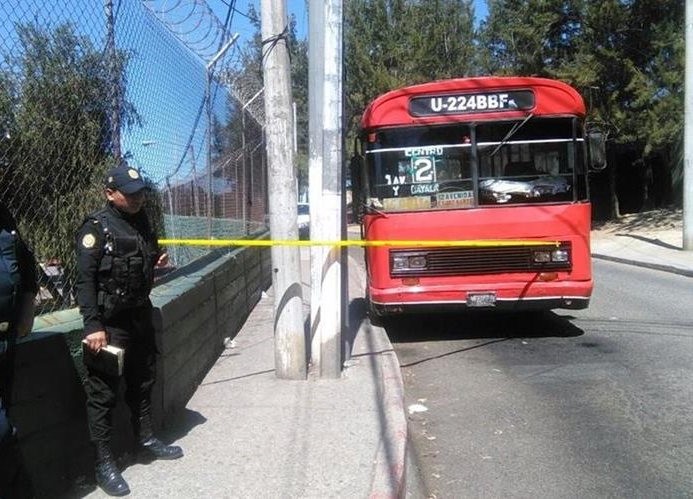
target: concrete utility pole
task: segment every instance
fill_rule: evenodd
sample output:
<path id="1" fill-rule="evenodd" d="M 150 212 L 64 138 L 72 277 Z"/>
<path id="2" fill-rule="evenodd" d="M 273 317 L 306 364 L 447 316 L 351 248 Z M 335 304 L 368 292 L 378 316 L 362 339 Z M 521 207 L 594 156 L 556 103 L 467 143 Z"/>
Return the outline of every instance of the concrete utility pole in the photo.
<path id="1" fill-rule="evenodd" d="M 297 217 L 297 194 L 294 180 L 296 176 L 292 143 L 292 106 L 288 47 L 286 38 L 287 26 L 286 5 L 284 0 L 261 0 L 261 28 L 263 43 L 263 72 L 265 88 L 266 142 L 269 175 L 268 188 L 271 238 L 275 240 L 298 240 Z M 271 246 L 273 272 L 275 341 L 275 374 L 280 379 L 306 379 L 306 355 L 302 313 L 302 295 L 299 252 L 298 247 L 286 246 Z"/>
<path id="2" fill-rule="evenodd" d="M 342 0 L 324 0 L 322 8 L 323 19 L 320 25 L 324 27 L 322 42 L 324 48 L 322 66 L 323 79 L 322 90 L 322 145 L 323 165 L 321 179 L 321 195 L 319 200 L 311 199 L 311 222 L 315 212 L 317 225 L 315 232 L 311 226 L 311 239 L 322 240 L 340 240 L 343 234 L 342 197 Z M 320 342 L 319 369 L 320 377 L 337 378 L 341 377 L 341 345 L 343 293 L 342 286 L 342 249 L 338 246 L 314 253 L 320 257 L 311 260 L 313 280 L 310 285 L 320 288 L 319 300 L 310 304 L 320 306 L 316 312 L 310 312 L 315 321 L 310 327 Z M 314 145 L 316 150 L 320 147 L 317 136 L 311 132 L 311 161 L 313 157 Z M 319 2 L 311 1 L 309 15 Z M 316 40 L 310 40 L 320 44 L 319 32 Z M 318 55 L 311 46 L 311 54 Z M 311 185 L 311 195 L 316 188 Z M 312 183 L 317 174 L 310 177 Z M 315 281 L 321 279 L 319 287 Z"/>
<path id="3" fill-rule="evenodd" d="M 685 35 L 686 39 L 685 48 L 685 75 L 684 120 L 684 168 L 683 191 L 683 250 L 693 251 L 693 2 L 685 1 Z"/>
<path id="4" fill-rule="evenodd" d="M 310 0 L 308 5 L 309 23 L 308 48 L 309 64 L 309 203 L 311 225 L 310 229 L 311 239 L 317 239 L 317 235 L 322 233 L 322 218 L 320 211 L 322 203 L 323 141 L 323 119 L 322 114 L 323 104 L 324 58 L 324 0 Z M 319 370 L 321 365 L 321 337 L 319 333 L 320 313 L 320 300 L 322 288 L 322 268 L 317 262 L 323 263 L 327 249 L 321 246 L 310 246 L 310 264 L 311 292 L 310 302 L 311 360 L 313 367 Z"/>

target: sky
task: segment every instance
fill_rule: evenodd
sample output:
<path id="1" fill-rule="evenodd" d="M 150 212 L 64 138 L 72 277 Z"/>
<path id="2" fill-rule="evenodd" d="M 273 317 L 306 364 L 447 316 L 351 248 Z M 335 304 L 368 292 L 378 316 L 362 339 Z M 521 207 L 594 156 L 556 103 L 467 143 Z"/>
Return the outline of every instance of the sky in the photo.
<path id="1" fill-rule="evenodd" d="M 248 5 L 253 4 L 259 15 L 260 0 L 216 0 L 207 0 L 207 3 L 210 7 L 217 15 L 222 22 L 225 20 L 229 4 L 234 3 L 236 11 L 233 18 L 231 29 L 233 33 L 239 33 L 239 38 L 242 45 L 244 40 L 249 40 L 252 36 L 254 32 L 254 28 L 242 14 L 248 12 Z M 307 35 L 309 23 L 306 5 L 308 0 L 286 0 L 287 9 L 289 15 L 293 14 L 297 22 L 297 34 L 298 38 L 305 38 Z M 474 7 L 477 18 L 477 22 L 486 17 L 488 11 L 487 9 L 486 0 L 474 0 Z"/>
<path id="2" fill-rule="evenodd" d="M 183 178 L 189 173 L 190 164 L 196 165 L 199 171 L 206 170 L 205 135 L 196 132 L 189 154 L 185 153 L 190 128 L 195 129 L 189 121 L 198 115 L 199 102 L 204 98 L 200 84 L 194 82 L 194 76 L 184 58 L 185 50 L 180 55 L 163 53 L 161 43 L 154 40 L 150 42 L 145 41 L 135 49 L 139 56 L 131 65 L 131 71 L 136 72 L 135 63 L 144 68 L 130 79 L 133 88 L 131 94 L 138 107 L 147 118 L 145 125 L 133 129 L 123 137 L 125 149 L 132 153 L 133 161 L 159 182 L 164 176 L 160 165 L 178 164 L 184 158 L 176 170 L 178 177 Z M 256 29 L 247 16 L 248 8 L 251 3 L 259 16 L 261 0 L 206 0 L 206 5 L 215 15 L 219 22 L 218 26 L 222 27 L 228 15 L 230 5 L 234 5 L 228 37 L 239 34 L 235 49 L 243 47 L 254 37 Z M 307 38 L 309 22 L 307 10 L 307 0 L 286 0 L 288 14 L 295 16 L 298 39 Z M 168 103 L 162 107 L 157 99 L 150 99 L 146 89 L 161 86 L 156 81 L 171 81 L 168 87 L 183 91 L 185 95 L 171 99 L 175 105 Z M 180 18 L 190 12 L 184 8 L 170 9 L 167 0 L 151 0 L 156 12 L 167 12 L 166 21 L 184 33 L 187 25 L 176 25 Z M 193 15 L 189 19 L 198 20 L 203 27 L 191 31 L 187 41 L 195 40 L 199 32 L 205 32 L 211 24 L 205 13 L 200 17 Z M 211 47 L 210 52 L 204 54 L 204 59 L 209 60 L 217 50 L 219 40 L 213 36 L 215 43 L 209 44 L 206 38 L 194 47 Z M 175 68 L 159 77 L 155 70 L 160 67 L 160 60 L 173 60 Z M 207 8 L 198 0 L 184 0 L 174 5 L 188 6 L 195 5 L 197 14 Z M 477 16 L 486 17 L 486 0 L 474 0 Z M 171 120 L 171 113 L 177 113 L 187 118 Z M 226 55 L 232 59 L 239 53 L 235 50 L 229 50 Z M 78 0 L 55 0 L 73 2 Z M 212 33 L 220 33 L 215 28 Z"/>
<path id="3" fill-rule="evenodd" d="M 221 37 L 219 28 L 226 20 L 230 4 L 235 7 L 228 35 L 239 33 L 238 47 L 243 47 L 255 35 L 255 28 L 246 15 L 251 3 L 260 14 L 260 0 L 179 0 L 150 0 L 143 2 L 116 0 L 114 14 L 121 29 L 117 33 L 117 46 L 134 54 L 128 66 L 128 99 L 134 104 L 142 118 L 142 125 L 125 131 L 123 135 L 123 151 L 131 153 L 134 164 L 146 170 L 157 182 L 169 173 L 168 165 L 179 165 L 175 171 L 188 169 L 197 162 L 198 170 L 205 170 L 205 135 L 198 131 L 189 145 L 191 130 L 198 130 L 194 123 L 205 95 L 205 65 L 218 50 Z M 16 51 L 19 42 L 14 29 L 15 23 L 34 19 L 42 25 L 53 25 L 68 21 L 97 46 L 105 40 L 105 29 L 103 3 L 92 0 L 53 0 L 47 3 L 36 0 L 15 0 L 11 2 L 0 2 L 0 44 L 4 52 Z M 306 7 L 309 0 L 286 0 L 288 13 L 296 19 L 297 36 L 301 39 L 307 38 L 309 21 Z M 181 44 L 169 43 L 166 28 L 179 34 L 191 50 L 186 50 Z M 476 12 L 486 15 L 486 0 L 474 0 Z M 223 113 L 224 101 L 220 97 L 218 107 L 215 99 L 215 113 Z M 219 22 L 214 22 L 207 9 L 211 9 Z M 232 57 L 236 50 L 229 50 L 226 57 Z M 181 171 L 178 177 L 183 177 L 185 172 Z"/>

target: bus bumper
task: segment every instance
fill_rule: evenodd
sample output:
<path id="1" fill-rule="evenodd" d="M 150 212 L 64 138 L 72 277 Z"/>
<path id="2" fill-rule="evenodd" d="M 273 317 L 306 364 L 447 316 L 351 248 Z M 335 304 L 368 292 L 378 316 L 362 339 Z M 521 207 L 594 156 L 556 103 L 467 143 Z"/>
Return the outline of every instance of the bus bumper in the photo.
<path id="1" fill-rule="evenodd" d="M 562 309 L 584 309 L 588 307 L 594 283 L 590 281 L 543 283 L 534 283 L 522 286 L 505 285 L 501 287 L 492 285 L 481 286 L 477 285 L 461 290 L 459 286 L 452 289 L 446 286 L 433 288 L 403 287 L 388 289 L 369 288 L 370 304 L 373 311 L 379 315 L 386 315 L 437 311 L 474 310 L 486 309 L 490 310 L 511 311 Z M 481 296 L 482 300 L 475 300 L 471 295 Z"/>

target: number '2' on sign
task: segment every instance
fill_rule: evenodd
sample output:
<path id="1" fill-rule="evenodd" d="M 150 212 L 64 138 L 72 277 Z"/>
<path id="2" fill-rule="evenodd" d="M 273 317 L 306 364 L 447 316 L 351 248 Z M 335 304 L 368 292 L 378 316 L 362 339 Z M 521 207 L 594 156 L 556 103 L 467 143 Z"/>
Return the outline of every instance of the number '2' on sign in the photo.
<path id="1" fill-rule="evenodd" d="M 411 174 L 411 178 L 410 182 L 415 183 L 426 183 L 434 181 L 434 173 L 435 158 L 431 156 L 412 156 L 410 162 L 410 170 L 407 174 Z M 407 183 L 405 175 L 395 175 L 385 174 L 385 179 L 388 185 L 394 185 Z"/>

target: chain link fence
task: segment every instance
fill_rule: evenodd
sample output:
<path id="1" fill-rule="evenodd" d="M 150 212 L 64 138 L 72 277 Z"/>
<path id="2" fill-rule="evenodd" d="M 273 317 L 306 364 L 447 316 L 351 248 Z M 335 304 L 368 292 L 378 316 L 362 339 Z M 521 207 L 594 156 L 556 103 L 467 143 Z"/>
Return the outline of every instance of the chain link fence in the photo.
<path id="1" fill-rule="evenodd" d="M 162 237 L 176 239 L 241 238 L 266 228 L 267 188 L 260 77 L 252 81 L 231 81 L 227 75 L 237 73 L 229 69 L 238 61 L 238 41 L 232 37 L 229 16 L 224 25 L 203 0 L 140 1 L 136 0 L 52 0 L 5 0 L 0 5 L 0 197 L 16 216 L 22 233 L 34 249 L 40 266 L 41 292 L 37 298 L 39 314 L 75 306 L 73 288 L 75 274 L 74 234 L 88 213 L 104 205 L 103 180 L 105 172 L 122 157 L 141 172 L 151 187 L 148 206 Z M 184 266 L 209 250 L 172 245 L 168 250 L 174 267 Z"/>

